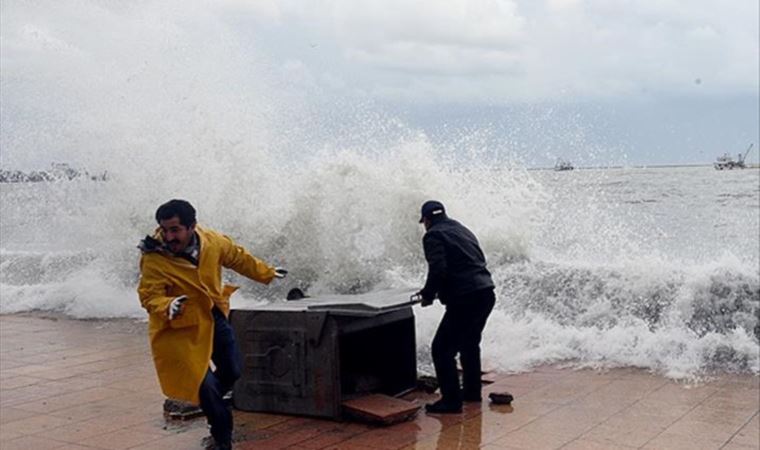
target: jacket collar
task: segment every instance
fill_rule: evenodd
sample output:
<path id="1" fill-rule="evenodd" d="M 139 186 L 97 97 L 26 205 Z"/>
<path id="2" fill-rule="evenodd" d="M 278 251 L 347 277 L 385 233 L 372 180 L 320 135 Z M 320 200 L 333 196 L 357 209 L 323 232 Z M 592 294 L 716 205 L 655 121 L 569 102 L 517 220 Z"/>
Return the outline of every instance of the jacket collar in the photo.
<path id="1" fill-rule="evenodd" d="M 443 218 L 439 218 L 433 222 L 431 222 L 431 224 L 427 231 L 429 231 L 443 223 L 450 221 L 451 219 L 447 217 L 441 217 Z"/>
<path id="2" fill-rule="evenodd" d="M 159 253 L 168 256 L 173 256 L 185 259 L 189 258 L 195 260 L 196 264 L 199 259 L 199 255 L 202 245 L 204 229 L 196 224 L 195 230 L 191 244 L 179 254 L 173 253 L 165 244 L 159 228 L 154 229 L 153 236 L 147 235 L 139 242 L 137 247 L 144 253 Z"/>

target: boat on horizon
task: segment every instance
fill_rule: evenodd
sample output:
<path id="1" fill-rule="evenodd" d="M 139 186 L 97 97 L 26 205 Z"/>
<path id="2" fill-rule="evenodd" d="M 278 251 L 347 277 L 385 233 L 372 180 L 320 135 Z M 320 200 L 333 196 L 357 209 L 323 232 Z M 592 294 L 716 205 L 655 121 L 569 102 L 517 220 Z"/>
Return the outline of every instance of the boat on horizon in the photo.
<path id="1" fill-rule="evenodd" d="M 740 153 L 737 154 L 737 160 L 734 160 L 731 155 L 727 153 L 717 158 L 713 165 L 716 170 L 724 170 L 743 169 L 747 167 L 745 162 L 747 156 L 749 152 L 755 143 L 751 143 L 747 149 L 744 154 Z"/>
<path id="2" fill-rule="evenodd" d="M 555 164 L 554 169 L 556 171 L 563 171 L 574 170 L 574 166 L 568 161 L 558 158 Z"/>

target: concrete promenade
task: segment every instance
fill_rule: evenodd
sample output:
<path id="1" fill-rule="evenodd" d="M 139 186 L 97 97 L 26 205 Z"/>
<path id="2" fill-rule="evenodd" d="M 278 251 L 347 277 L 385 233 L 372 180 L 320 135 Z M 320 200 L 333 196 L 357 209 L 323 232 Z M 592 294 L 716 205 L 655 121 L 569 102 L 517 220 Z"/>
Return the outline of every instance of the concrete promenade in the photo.
<path id="1" fill-rule="evenodd" d="M 512 405 L 467 404 L 463 414 L 432 416 L 420 411 L 414 420 L 386 428 L 279 415 L 235 411 L 237 449 L 478 449 L 709 449 L 744 450 L 760 448 L 760 377 L 748 375 L 726 375 L 698 385 L 686 385 L 636 369 L 620 369 L 602 372 L 544 367 L 527 374 L 497 375 L 495 383 L 487 386 L 484 391 L 509 391 L 516 397 Z M 84 321 L 28 315 L 1 315 L 0 320 L 0 450 L 73 449 L 199 449 L 208 433 L 203 417 L 188 422 L 166 421 L 161 411 L 164 398 L 160 392 L 148 348 L 146 324 L 125 320 Z M 406 398 L 425 402 L 435 397 L 415 392 Z"/>

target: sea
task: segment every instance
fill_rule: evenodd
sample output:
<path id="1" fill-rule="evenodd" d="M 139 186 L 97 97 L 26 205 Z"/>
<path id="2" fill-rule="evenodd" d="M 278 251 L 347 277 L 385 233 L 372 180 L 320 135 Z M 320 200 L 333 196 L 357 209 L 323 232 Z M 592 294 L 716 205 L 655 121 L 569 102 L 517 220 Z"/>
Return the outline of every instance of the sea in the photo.
<path id="1" fill-rule="evenodd" d="M 562 171 L 501 168 L 486 164 L 438 161 L 434 154 L 410 147 L 383 156 L 338 152 L 283 171 L 275 165 L 256 169 L 270 178 L 242 184 L 231 177 L 169 189 L 144 189 L 142 180 L 117 172 L 105 181 L 80 180 L 0 185 L 2 216 L 0 224 L 0 314 L 39 311 L 83 319 L 114 318 L 146 320 L 135 291 L 138 280 L 139 239 L 153 232 L 155 207 L 172 197 L 186 198 L 196 206 L 201 224 L 223 231 L 260 258 L 289 269 L 289 277 L 265 287 L 226 271 L 225 279 L 243 287 L 231 300 L 234 309 L 282 301 L 290 288 L 299 287 L 311 295 L 363 293 L 398 288 L 418 289 L 424 282 L 426 266 L 420 241 L 425 231 L 418 222 L 420 203 L 433 197 L 445 203 L 450 216 L 470 227 L 480 239 L 496 284 L 497 304 L 483 333 L 483 357 L 487 368 L 510 372 L 525 371 L 545 363 L 602 369 L 633 366 L 676 379 L 704 378 L 721 373 L 760 373 L 760 245 L 760 169 L 717 171 L 710 167 L 624 168 Z M 430 368 L 430 342 L 444 309 L 438 304 L 429 308 L 415 307 L 420 368 Z"/>

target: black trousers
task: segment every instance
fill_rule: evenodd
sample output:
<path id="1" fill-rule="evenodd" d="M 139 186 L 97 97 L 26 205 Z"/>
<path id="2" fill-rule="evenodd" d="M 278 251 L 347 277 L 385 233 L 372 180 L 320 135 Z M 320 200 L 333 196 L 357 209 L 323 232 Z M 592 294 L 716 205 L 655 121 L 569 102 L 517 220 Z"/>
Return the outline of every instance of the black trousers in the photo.
<path id="1" fill-rule="evenodd" d="M 200 405 L 211 428 L 210 432 L 219 447 L 224 448 L 231 446 L 233 423 L 231 408 L 222 398 L 232 387 L 241 374 L 241 354 L 235 339 L 233 330 L 224 314 L 214 306 L 212 313 L 215 320 L 212 359 L 216 368 L 214 372 L 208 370 L 200 388 Z"/>
<path id="2" fill-rule="evenodd" d="M 442 396 L 444 402 L 455 405 L 461 404 L 463 396 L 468 399 L 481 398 L 481 371 L 480 344 L 484 327 L 495 303 L 494 289 L 484 289 L 447 303 L 445 312 L 432 343 L 432 356 Z M 462 388 L 460 388 L 456 362 L 456 354 L 459 354 L 463 371 Z"/>

